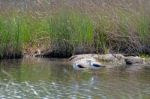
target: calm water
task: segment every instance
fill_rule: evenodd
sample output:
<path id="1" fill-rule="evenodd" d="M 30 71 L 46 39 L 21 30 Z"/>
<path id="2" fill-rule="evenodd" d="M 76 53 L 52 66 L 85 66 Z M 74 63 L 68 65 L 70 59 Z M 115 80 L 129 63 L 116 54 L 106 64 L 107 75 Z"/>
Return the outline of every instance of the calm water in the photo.
<path id="1" fill-rule="evenodd" d="M 16 60 L 4 60 L 0 62 L 0 99 L 56 99 L 150 99 L 150 68 L 140 69 L 136 67 L 121 68 L 107 69 L 103 69 L 95 71 L 79 71 L 73 70 L 72 66 L 69 66 L 71 65 L 65 63 L 65 60 L 36 59 L 28 58 L 30 59 Z"/>

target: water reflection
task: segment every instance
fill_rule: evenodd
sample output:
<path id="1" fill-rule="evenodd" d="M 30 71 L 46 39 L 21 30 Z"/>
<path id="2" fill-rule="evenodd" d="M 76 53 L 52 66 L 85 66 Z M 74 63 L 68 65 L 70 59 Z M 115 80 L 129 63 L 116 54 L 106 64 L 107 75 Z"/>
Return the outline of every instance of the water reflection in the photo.
<path id="1" fill-rule="evenodd" d="M 24 58 L 26 59 L 18 60 L 4 60 L 0 62 L 0 98 L 25 98 L 29 99 L 34 98 L 47 99 L 51 98 L 54 99 L 58 98 L 59 99 L 65 98 L 78 99 L 78 98 L 95 99 L 127 99 L 131 98 L 136 99 L 150 99 L 150 73 L 148 69 L 140 69 L 136 70 L 128 68 L 123 68 L 103 69 L 94 71 L 90 70 L 84 71 L 80 71 L 74 70 L 72 66 L 68 65 L 65 61 L 66 60 L 45 59 L 33 58 Z"/>

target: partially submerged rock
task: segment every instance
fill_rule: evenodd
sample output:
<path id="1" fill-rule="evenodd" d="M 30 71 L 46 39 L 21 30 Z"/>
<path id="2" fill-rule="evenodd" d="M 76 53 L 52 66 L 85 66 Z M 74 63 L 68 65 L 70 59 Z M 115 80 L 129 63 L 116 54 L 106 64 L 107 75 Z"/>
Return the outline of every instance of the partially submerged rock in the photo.
<path id="1" fill-rule="evenodd" d="M 131 56 L 126 57 L 121 54 L 83 54 L 81 55 L 76 55 L 72 56 L 69 60 L 70 60 L 72 64 L 75 63 L 77 63 L 81 61 L 81 60 L 88 59 L 95 61 L 97 61 L 101 63 L 103 63 L 101 64 L 109 68 L 116 66 L 132 65 L 140 65 L 145 63 L 143 58 L 136 56 L 137 57 Z"/>
<path id="2" fill-rule="evenodd" d="M 145 63 L 143 58 L 137 56 L 133 57 L 135 56 L 128 56 L 130 57 L 125 57 L 125 61 L 127 65 L 137 65 L 144 64 Z"/>

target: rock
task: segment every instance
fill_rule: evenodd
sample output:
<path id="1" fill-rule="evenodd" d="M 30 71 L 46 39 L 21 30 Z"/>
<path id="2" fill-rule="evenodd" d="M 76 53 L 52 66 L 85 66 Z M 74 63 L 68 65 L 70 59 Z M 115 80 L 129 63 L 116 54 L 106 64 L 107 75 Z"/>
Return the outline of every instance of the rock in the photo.
<path id="1" fill-rule="evenodd" d="M 143 58 L 137 56 L 133 57 L 135 56 L 128 56 L 130 57 L 125 57 L 125 61 L 127 65 L 135 65 L 140 64 L 138 65 L 143 64 L 145 63 Z"/>
<path id="2" fill-rule="evenodd" d="M 69 60 L 72 62 L 70 63 L 74 63 L 84 60 L 90 60 L 99 62 L 104 66 L 109 67 L 124 65 L 125 64 L 124 57 L 123 55 L 119 54 L 101 54 L 103 55 L 99 54 L 83 54 L 79 55 L 76 55 L 72 56 Z"/>
<path id="3" fill-rule="evenodd" d="M 120 54 L 83 54 L 79 55 L 76 55 L 72 56 L 69 60 L 72 62 L 70 63 L 79 62 L 81 60 L 87 59 L 85 60 L 89 59 L 93 61 L 97 61 L 101 63 L 103 63 L 101 64 L 107 67 L 105 68 L 112 68 L 118 66 L 133 65 L 137 65 L 142 66 L 146 64 L 150 64 L 150 63 L 149 61 L 145 61 L 145 59 L 137 56 L 129 56 L 125 57 L 124 55 Z"/>
<path id="4" fill-rule="evenodd" d="M 111 61 L 120 60 L 124 59 L 124 56 L 120 54 L 81 54 L 79 55 L 75 55 L 70 58 L 70 60 L 78 60 L 84 58 L 93 58 L 101 61 L 105 61 L 110 62 Z"/>
<path id="5" fill-rule="evenodd" d="M 102 54 L 104 55 L 99 55 L 97 58 L 100 60 L 108 62 L 120 61 L 120 60 L 124 59 L 124 56 L 120 54 Z"/>

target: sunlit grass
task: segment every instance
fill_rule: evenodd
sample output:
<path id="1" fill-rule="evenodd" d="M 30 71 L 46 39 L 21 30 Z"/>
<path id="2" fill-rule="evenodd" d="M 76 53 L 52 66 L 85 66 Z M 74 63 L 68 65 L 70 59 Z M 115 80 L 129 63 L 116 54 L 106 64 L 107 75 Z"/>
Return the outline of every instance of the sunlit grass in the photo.
<path id="1" fill-rule="evenodd" d="M 143 53 L 142 46 L 148 46 L 150 39 L 150 29 L 149 13 L 145 6 L 145 8 L 139 8 L 143 5 L 137 8 L 141 10 L 136 11 L 137 5 L 139 4 L 135 4 L 134 8 L 130 7 L 127 2 L 123 6 L 121 2 L 116 3 L 117 6 L 114 6 L 114 4 L 109 4 L 109 2 L 104 2 L 102 3 L 106 3 L 105 8 L 102 4 L 100 7 L 96 4 L 93 3 L 93 7 L 91 8 L 87 6 L 88 2 L 84 3 L 83 7 L 84 9 L 74 7 L 74 9 L 67 7 L 62 7 L 62 10 L 58 9 L 49 11 L 43 9 L 46 12 L 41 12 L 42 8 L 38 10 L 36 10 L 29 8 L 25 10 L 21 11 L 14 7 L 10 14 L 7 8 L 5 12 L 1 12 L 0 19 L 0 53 L 1 57 L 8 54 L 16 54 L 17 52 L 21 53 L 25 49 L 28 47 L 40 47 L 39 43 L 43 46 L 51 46 L 51 48 L 62 49 L 66 51 L 66 53 L 70 53 L 72 54 L 76 52 L 76 48 L 82 48 L 86 50 L 87 46 L 90 49 L 94 49 L 96 52 L 109 53 L 109 51 L 117 52 L 132 53 L 136 52 L 139 53 Z M 44 3 L 41 2 L 42 6 Z M 49 8 L 48 4 L 46 7 Z M 96 9 L 96 11 L 92 10 Z"/>
<path id="2" fill-rule="evenodd" d="M 0 38 L 1 47 L 0 45 L 1 49 L 1 55 L 0 57 L 2 58 L 6 56 L 15 57 L 17 54 L 18 52 L 20 55 L 21 50 L 21 46 L 22 42 L 20 37 L 21 37 L 20 27 L 20 23 L 18 18 L 16 17 L 8 18 L 10 17 L 5 18 L 7 17 L 3 18 L 5 17 L 2 18 L 1 16 L 0 24 L 1 22 L 0 26 L 0 28 L 1 26 L 0 31 L 1 40 Z"/>
<path id="3" fill-rule="evenodd" d="M 89 44 L 89 45 L 93 44 L 93 39 L 94 33 L 93 35 L 94 29 L 94 28 L 93 24 L 91 20 L 88 16 L 83 15 L 79 13 L 67 12 L 62 12 L 56 15 L 51 17 L 49 22 L 50 32 L 50 38 L 55 42 L 53 43 L 61 42 L 65 41 L 74 46 L 77 46 Z"/>

